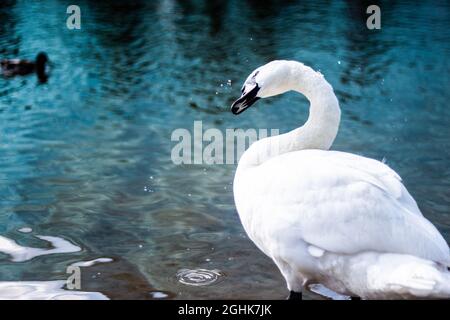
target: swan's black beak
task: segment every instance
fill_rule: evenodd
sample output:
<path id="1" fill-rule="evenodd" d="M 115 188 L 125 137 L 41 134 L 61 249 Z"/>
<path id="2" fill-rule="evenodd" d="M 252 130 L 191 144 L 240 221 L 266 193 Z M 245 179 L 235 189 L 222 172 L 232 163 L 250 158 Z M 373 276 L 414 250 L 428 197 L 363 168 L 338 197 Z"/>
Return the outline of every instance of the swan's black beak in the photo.
<path id="1" fill-rule="evenodd" d="M 247 92 L 244 92 L 241 97 L 234 102 L 231 107 L 231 110 L 233 114 L 237 115 L 244 111 L 258 100 L 260 99 L 260 98 L 256 96 L 260 88 L 256 83 L 255 86 Z"/>

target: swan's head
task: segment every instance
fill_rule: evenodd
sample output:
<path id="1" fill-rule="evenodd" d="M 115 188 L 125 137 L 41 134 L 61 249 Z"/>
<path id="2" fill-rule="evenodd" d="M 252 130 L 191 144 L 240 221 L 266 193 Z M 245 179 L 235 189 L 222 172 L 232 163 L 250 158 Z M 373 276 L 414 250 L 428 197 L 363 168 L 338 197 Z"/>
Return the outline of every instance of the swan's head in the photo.
<path id="1" fill-rule="evenodd" d="M 291 89 L 290 81 L 291 77 L 291 61 L 277 60 L 269 63 L 258 68 L 251 73 L 243 84 L 241 91 L 242 93 L 241 97 L 234 102 L 231 107 L 231 111 L 235 114 L 239 114 L 255 103 L 259 99 L 281 94 Z"/>

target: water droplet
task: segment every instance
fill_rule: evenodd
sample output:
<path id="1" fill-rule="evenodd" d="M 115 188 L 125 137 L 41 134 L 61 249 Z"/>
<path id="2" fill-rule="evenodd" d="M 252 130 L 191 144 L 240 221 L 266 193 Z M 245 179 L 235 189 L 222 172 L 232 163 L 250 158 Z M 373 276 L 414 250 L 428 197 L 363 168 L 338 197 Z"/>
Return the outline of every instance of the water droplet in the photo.
<path id="1" fill-rule="evenodd" d="M 215 270 L 201 269 L 182 269 L 177 272 L 177 278 L 179 282 L 186 285 L 197 286 L 203 286 L 210 285 L 216 282 L 225 275 L 221 271 L 214 269 Z"/>
<path id="2" fill-rule="evenodd" d="M 28 227 L 25 227 L 18 229 L 18 231 L 24 233 L 28 233 L 32 232 L 32 228 Z"/>
<path id="3" fill-rule="evenodd" d="M 341 63 L 340 59 L 337 63 L 340 65 Z"/>
<path id="4" fill-rule="evenodd" d="M 154 191 L 154 190 L 147 186 L 145 186 L 144 189 L 145 192 L 153 193 Z"/>

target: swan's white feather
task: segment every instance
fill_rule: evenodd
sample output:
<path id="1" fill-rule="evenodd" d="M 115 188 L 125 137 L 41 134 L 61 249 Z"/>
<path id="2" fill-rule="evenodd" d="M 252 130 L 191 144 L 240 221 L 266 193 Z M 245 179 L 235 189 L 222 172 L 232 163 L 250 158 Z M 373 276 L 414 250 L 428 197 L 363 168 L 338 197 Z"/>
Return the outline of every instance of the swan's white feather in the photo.
<path id="1" fill-rule="evenodd" d="M 367 285 L 370 292 L 379 298 L 381 293 L 393 293 L 392 298 L 400 297 L 404 298 L 419 297 L 426 298 L 434 295 L 438 297 L 447 297 L 450 293 L 450 277 L 449 273 L 445 271 L 445 267 L 438 265 L 431 261 L 408 255 L 384 254 L 378 256 L 375 262 L 371 264 L 367 267 Z"/>
<path id="2" fill-rule="evenodd" d="M 284 241 L 301 240 L 330 252 L 348 254 L 370 251 L 410 254 L 449 265 L 449 248 L 445 241 L 433 225 L 423 217 L 415 202 L 401 182 L 400 177 L 386 165 L 378 161 L 344 152 L 315 150 L 303 150 L 284 154 L 274 158 L 237 176 L 235 196 L 237 206 L 253 240 L 261 247 L 267 247 L 267 243 L 278 241 L 277 246 L 282 246 Z M 262 248 L 267 254 L 271 249 Z"/>

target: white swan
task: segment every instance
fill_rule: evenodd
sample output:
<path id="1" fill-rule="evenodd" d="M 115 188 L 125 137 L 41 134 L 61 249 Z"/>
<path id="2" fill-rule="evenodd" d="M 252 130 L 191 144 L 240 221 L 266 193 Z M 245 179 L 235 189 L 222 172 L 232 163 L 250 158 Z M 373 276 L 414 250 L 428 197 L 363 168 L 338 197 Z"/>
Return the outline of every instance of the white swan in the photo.
<path id="1" fill-rule="evenodd" d="M 277 264 L 287 283 L 291 298 L 301 297 L 302 289 L 311 284 L 319 283 L 339 293 L 369 299 L 426 298 L 450 298 L 450 274 L 447 268 L 450 264 L 449 247 L 438 231 L 421 213 L 416 203 L 403 185 L 398 174 L 381 162 L 353 154 L 328 150 L 336 137 L 340 120 L 340 108 L 332 87 L 321 74 L 296 61 L 273 61 L 253 71 L 243 85 L 241 97 L 231 107 L 233 114 L 239 114 L 259 99 L 277 95 L 290 90 L 298 91 L 310 100 L 310 117 L 303 126 L 285 134 L 260 140 L 251 145 L 240 159 L 234 181 L 234 198 L 241 221 L 250 239 Z"/>

